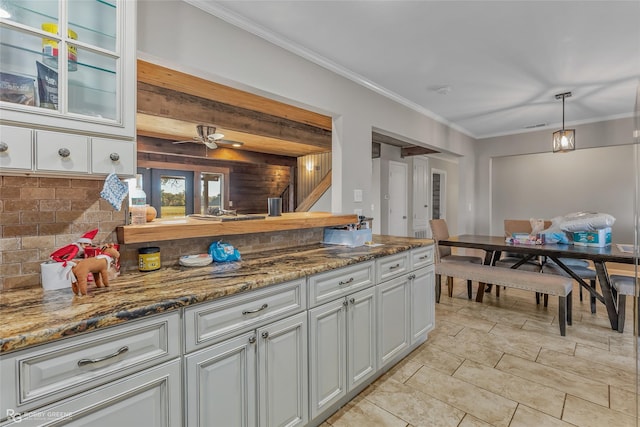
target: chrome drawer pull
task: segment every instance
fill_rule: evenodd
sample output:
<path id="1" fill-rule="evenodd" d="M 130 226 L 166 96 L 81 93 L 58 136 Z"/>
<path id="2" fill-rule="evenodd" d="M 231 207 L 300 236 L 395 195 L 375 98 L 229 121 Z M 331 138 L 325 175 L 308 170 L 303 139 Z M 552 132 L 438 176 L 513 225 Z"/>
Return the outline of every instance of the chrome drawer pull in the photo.
<path id="1" fill-rule="evenodd" d="M 426 255 L 419 257 L 419 260 L 422 260 L 430 258 Z"/>
<path id="2" fill-rule="evenodd" d="M 400 266 L 399 262 L 398 264 L 391 266 L 388 268 L 391 270 L 401 267 Z"/>
<path id="3" fill-rule="evenodd" d="M 254 314 L 259 312 L 267 308 L 268 308 L 268 304 L 265 303 L 260 307 L 256 309 L 252 310 L 246 310 L 242 312 L 243 315 Z"/>
<path id="4" fill-rule="evenodd" d="M 58 151 L 58 155 L 63 158 L 68 158 L 70 155 L 70 150 L 67 148 L 60 148 Z"/>
<path id="5" fill-rule="evenodd" d="M 339 286 L 346 285 L 351 283 L 354 282 L 354 278 L 352 277 L 351 277 L 346 281 L 341 281 L 339 282 Z"/>
<path id="6" fill-rule="evenodd" d="M 80 359 L 76 364 L 80 367 L 105 361 L 123 354 L 127 352 L 130 349 L 126 346 L 123 346 L 115 352 L 113 354 L 105 356 L 100 358 L 92 359 Z"/>

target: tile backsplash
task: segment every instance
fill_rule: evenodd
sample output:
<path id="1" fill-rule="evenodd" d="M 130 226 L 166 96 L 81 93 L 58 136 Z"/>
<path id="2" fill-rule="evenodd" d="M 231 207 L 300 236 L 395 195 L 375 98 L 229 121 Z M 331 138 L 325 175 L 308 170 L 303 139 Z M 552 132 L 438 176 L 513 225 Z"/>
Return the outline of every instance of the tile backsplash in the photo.
<path id="1" fill-rule="evenodd" d="M 115 211 L 109 203 L 99 197 L 104 181 L 63 178 L 0 176 L 0 290 L 41 286 L 40 264 L 48 260 L 51 253 L 56 249 L 74 242 L 87 231 L 98 228 L 99 232 L 93 242 L 97 245 L 117 242 L 115 228 L 125 224 L 125 205 L 121 211 Z M 205 253 L 212 242 L 219 240 L 231 243 L 243 253 L 248 253 L 273 249 L 291 247 L 320 242 L 323 236 L 323 228 L 313 228 L 278 232 L 225 236 L 217 236 L 139 244 L 121 245 L 121 268 L 124 273 L 137 269 L 137 252 L 140 247 L 153 246 L 160 247 L 162 266 L 166 267 L 178 264 L 178 258 L 182 255 Z"/>
<path id="2" fill-rule="evenodd" d="M 94 241 L 95 244 L 116 242 L 115 227 L 125 224 L 125 210 L 115 211 L 109 203 L 101 199 L 99 195 L 103 185 L 103 180 L 93 180 L 57 178 L 0 176 L 0 289 L 40 286 L 40 264 L 49 259 L 49 255 L 56 249 L 76 241 L 85 232 L 96 228 L 100 230 Z"/>

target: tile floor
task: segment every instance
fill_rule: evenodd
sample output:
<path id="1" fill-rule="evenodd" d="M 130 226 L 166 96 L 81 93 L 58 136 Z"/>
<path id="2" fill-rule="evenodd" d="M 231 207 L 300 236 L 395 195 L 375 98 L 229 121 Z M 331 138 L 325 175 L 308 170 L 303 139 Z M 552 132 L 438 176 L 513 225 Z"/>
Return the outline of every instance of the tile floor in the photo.
<path id="1" fill-rule="evenodd" d="M 441 303 L 436 305 L 436 326 L 427 341 L 327 420 L 321 427 L 395 426 L 402 427 L 478 426 L 541 427 L 551 426 L 614 427 L 637 426 L 636 407 L 636 355 L 633 331 L 633 305 L 629 300 L 624 334 L 610 330 L 604 306 L 598 302 L 595 316 L 590 313 L 588 300 L 579 301 L 577 288 L 574 297 L 573 325 L 567 327 L 567 335 L 561 338 L 557 322 L 557 298 L 550 298 L 549 307 L 536 306 L 533 293 L 511 289 L 502 290 L 499 299 L 494 293 L 486 294 L 483 304 L 466 300 L 466 285 L 461 281 L 455 281 L 454 298 L 447 298 L 444 285 Z"/>

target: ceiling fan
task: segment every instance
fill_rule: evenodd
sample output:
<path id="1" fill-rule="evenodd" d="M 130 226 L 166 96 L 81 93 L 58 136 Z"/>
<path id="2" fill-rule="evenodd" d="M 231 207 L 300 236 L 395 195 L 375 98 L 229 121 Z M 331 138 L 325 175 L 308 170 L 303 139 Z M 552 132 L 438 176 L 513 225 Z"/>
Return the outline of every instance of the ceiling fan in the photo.
<path id="1" fill-rule="evenodd" d="M 173 144 L 190 143 L 201 143 L 205 145 L 210 149 L 214 149 L 218 148 L 218 143 L 224 138 L 224 134 L 216 132 L 216 126 L 198 125 L 196 127 L 198 136 L 192 138 L 192 140 L 174 141 Z"/>

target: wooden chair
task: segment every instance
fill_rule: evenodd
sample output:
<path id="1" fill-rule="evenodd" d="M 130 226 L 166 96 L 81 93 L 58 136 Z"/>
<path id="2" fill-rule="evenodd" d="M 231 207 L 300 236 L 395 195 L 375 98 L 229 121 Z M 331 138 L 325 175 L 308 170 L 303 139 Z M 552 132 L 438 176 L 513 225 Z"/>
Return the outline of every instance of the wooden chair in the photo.
<path id="1" fill-rule="evenodd" d="M 483 264 L 483 258 L 474 256 L 456 255 L 452 254 L 451 247 L 447 246 L 440 246 L 438 242 L 449 237 L 448 225 L 444 219 L 435 219 L 429 221 L 433 238 L 436 242 L 436 263 L 453 261 L 462 262 L 468 262 L 478 264 Z M 448 296 L 453 297 L 453 277 L 447 276 Z M 468 299 L 472 299 L 472 280 L 467 280 L 467 287 Z M 440 285 L 436 289 L 436 302 L 439 302 L 441 292 Z M 441 278 L 436 282 L 441 283 Z M 484 286 L 482 283 L 480 286 Z"/>

